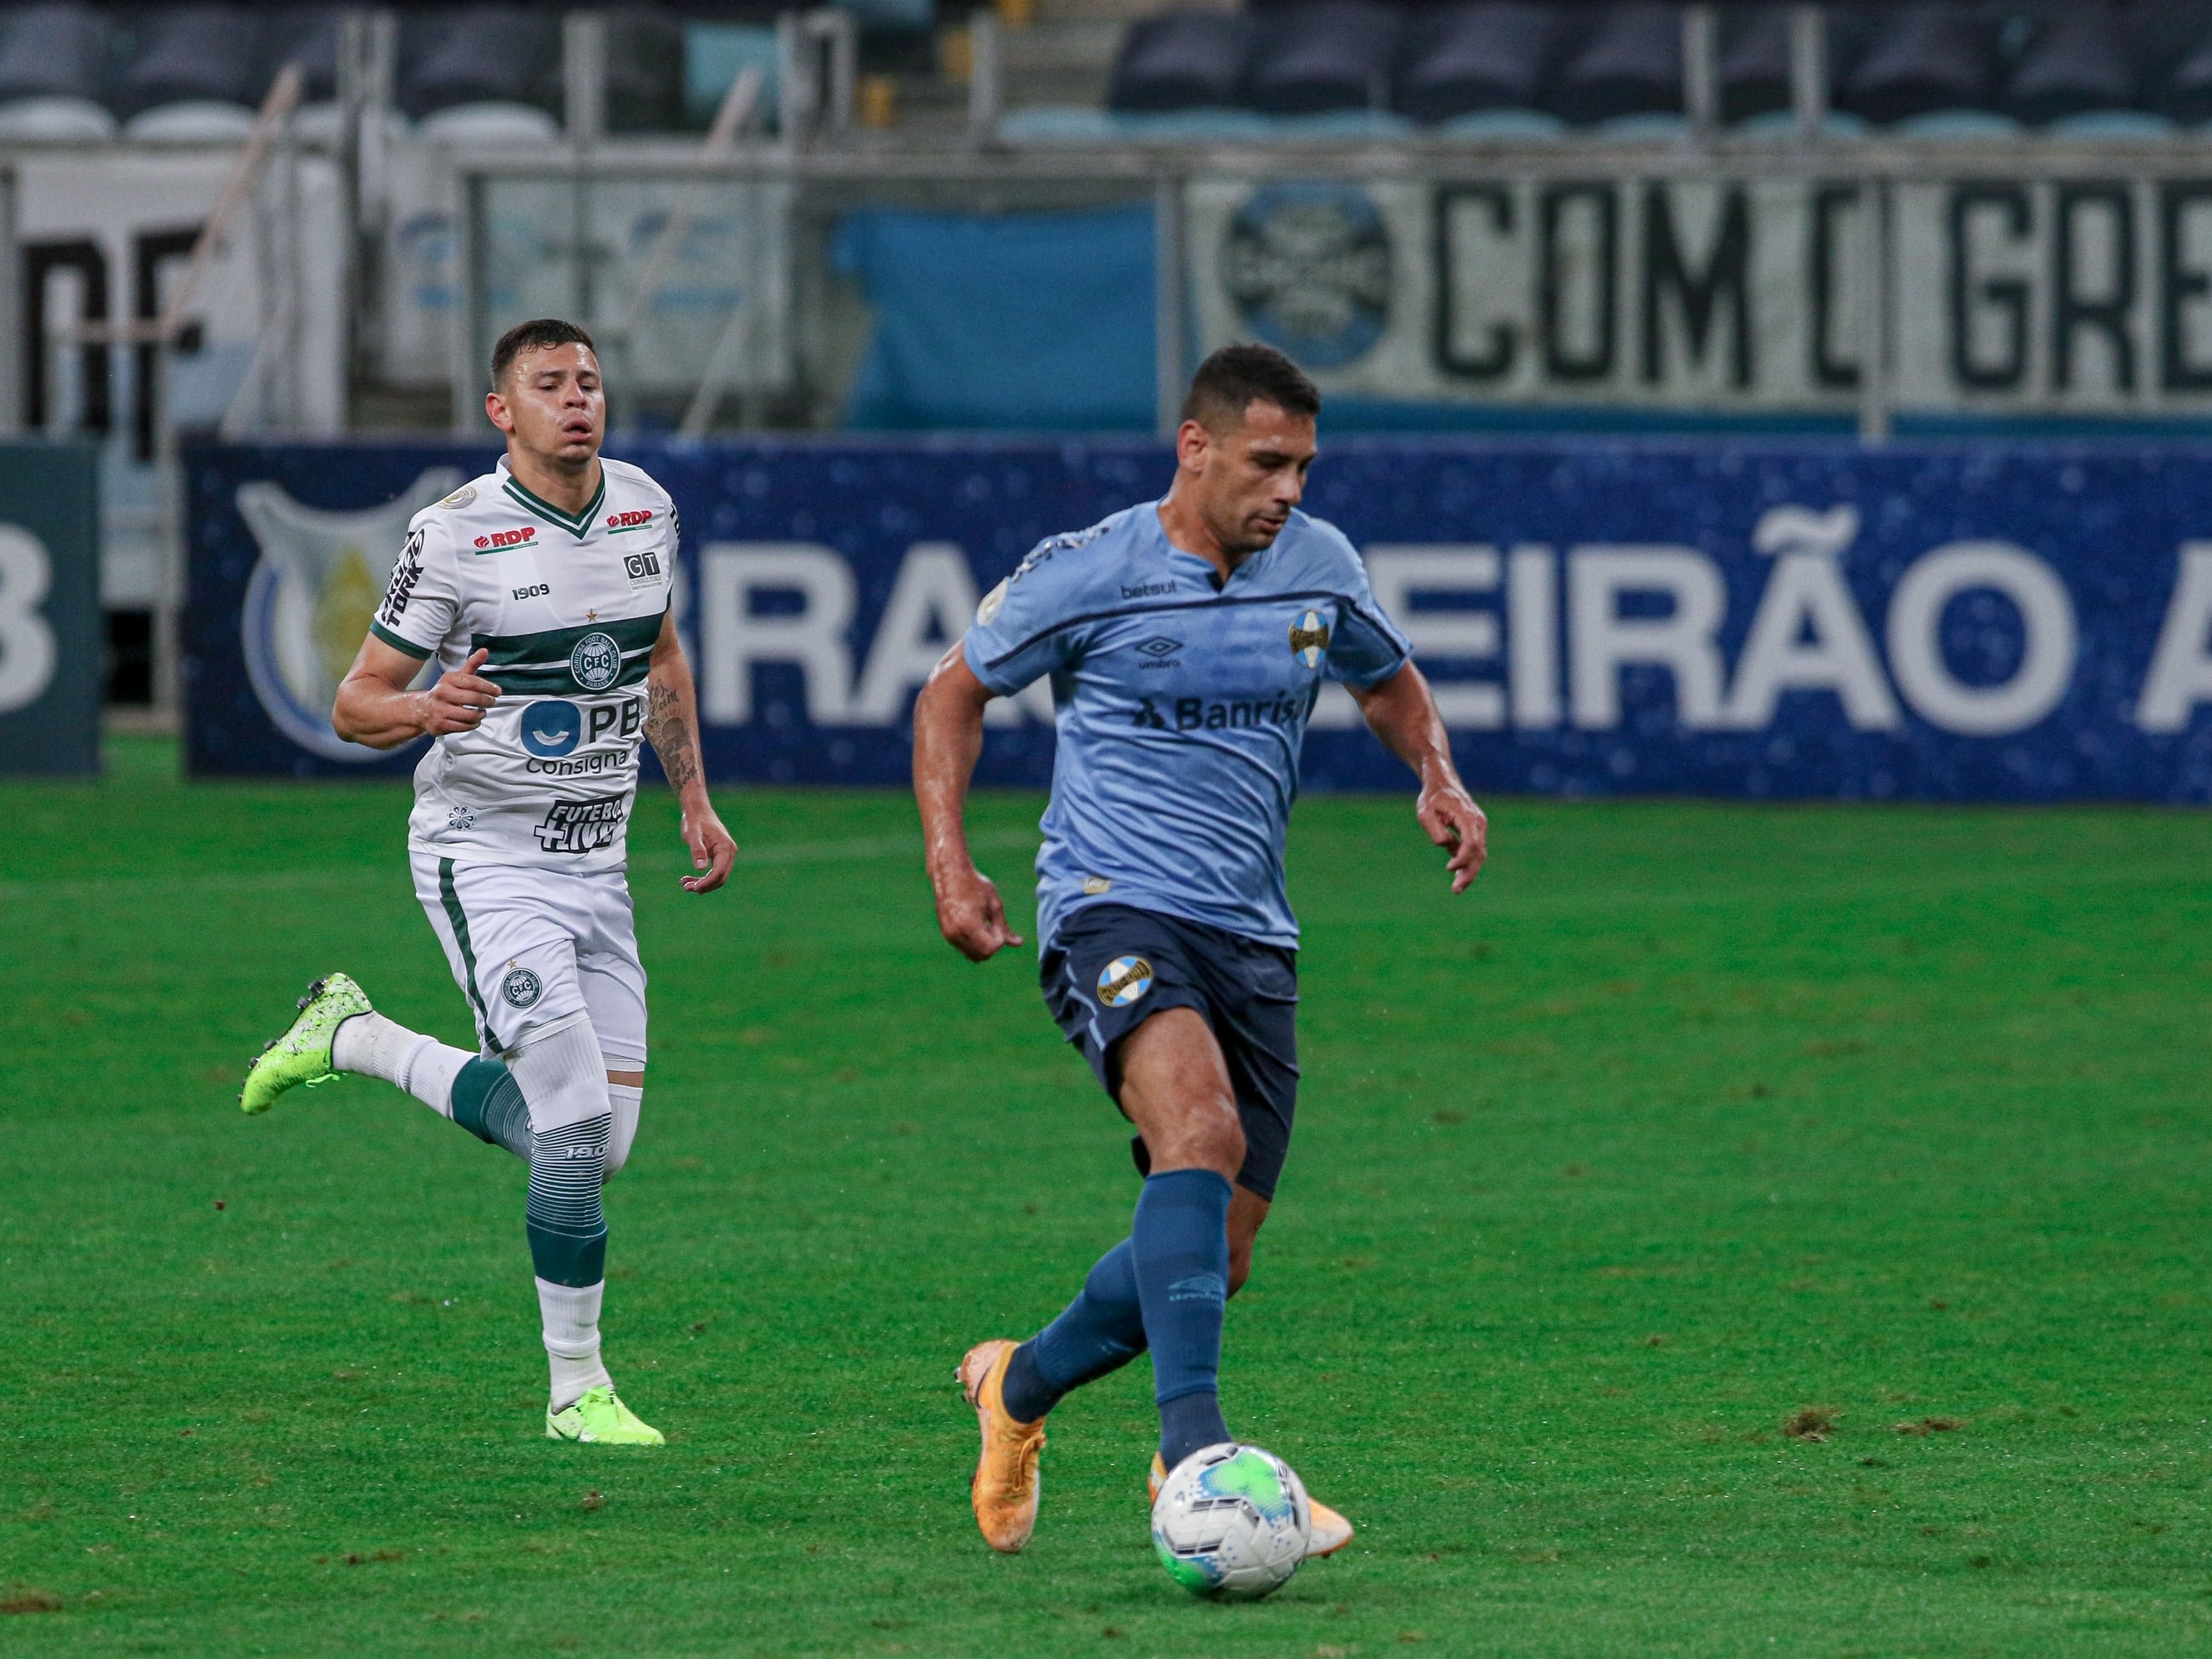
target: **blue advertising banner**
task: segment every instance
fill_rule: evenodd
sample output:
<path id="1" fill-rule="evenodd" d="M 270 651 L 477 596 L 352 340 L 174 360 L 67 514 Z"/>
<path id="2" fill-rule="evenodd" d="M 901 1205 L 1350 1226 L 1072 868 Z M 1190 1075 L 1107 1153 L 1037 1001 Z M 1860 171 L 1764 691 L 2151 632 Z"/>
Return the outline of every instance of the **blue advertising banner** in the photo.
<path id="1" fill-rule="evenodd" d="M 1326 444 L 1305 503 L 1360 545 L 1378 600 L 1401 621 L 1435 685 L 1462 768 L 1478 788 L 1568 794 L 1665 793 L 1866 799 L 2207 801 L 2212 791 L 2212 449 L 2143 446 L 1888 446 L 1772 441 L 1494 443 L 1370 440 Z M 1154 443 L 925 440 L 623 447 L 672 492 L 684 522 L 678 617 L 698 671 L 708 768 L 720 779 L 894 784 L 906 780 L 912 694 L 979 600 L 1039 540 L 1164 490 L 1172 462 Z M 329 732 L 328 702 L 391 568 L 408 516 L 489 464 L 490 450 L 439 445 L 206 447 L 187 454 L 192 556 L 187 639 L 191 763 L 195 771 L 362 775 L 410 763 L 347 745 Z M 1308 787 L 1403 787 L 1407 775 L 1362 728 L 1349 694 L 1325 689 L 1305 744 Z M 1041 685 L 991 710 L 981 781 L 1042 784 L 1051 772 L 1050 694 Z"/>
<path id="2" fill-rule="evenodd" d="M 99 771 L 104 635 L 99 588 L 98 453 L 89 445 L 31 442 L 0 445 L 0 774 L 91 775 Z"/>

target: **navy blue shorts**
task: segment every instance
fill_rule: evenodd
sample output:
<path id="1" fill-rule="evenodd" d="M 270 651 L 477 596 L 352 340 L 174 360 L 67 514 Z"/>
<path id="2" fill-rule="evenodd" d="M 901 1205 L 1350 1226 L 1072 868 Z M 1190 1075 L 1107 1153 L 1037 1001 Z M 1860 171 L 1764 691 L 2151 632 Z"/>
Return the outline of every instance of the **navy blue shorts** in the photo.
<path id="1" fill-rule="evenodd" d="M 1248 1148 L 1237 1182 L 1263 1199 L 1272 1200 L 1291 1137 L 1298 1079 L 1294 1021 L 1297 998 L 1295 951 L 1218 928 L 1116 903 L 1083 907 L 1067 917 L 1040 961 L 1041 984 L 1047 1004 L 1071 1043 L 1079 1044 L 1105 1091 L 1120 1105 L 1119 1042 L 1153 1012 L 1173 1007 L 1191 1007 L 1206 1020 L 1224 1056 Z M 1139 1136 L 1132 1146 L 1140 1173 L 1149 1173 L 1149 1157 Z"/>

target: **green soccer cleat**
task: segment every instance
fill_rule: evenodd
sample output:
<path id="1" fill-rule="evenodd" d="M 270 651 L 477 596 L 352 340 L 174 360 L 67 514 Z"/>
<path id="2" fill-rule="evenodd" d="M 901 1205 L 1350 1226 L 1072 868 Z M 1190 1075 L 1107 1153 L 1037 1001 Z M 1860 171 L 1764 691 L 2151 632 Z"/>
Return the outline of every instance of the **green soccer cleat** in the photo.
<path id="1" fill-rule="evenodd" d="M 340 1075 L 331 1065 L 333 1038 L 339 1025 L 347 1018 L 374 1011 L 364 992 L 343 973 L 334 973 L 313 983 L 298 1004 L 298 1015 L 283 1034 L 268 1044 L 249 1068 L 239 1097 L 242 1110 L 250 1115 L 266 1112 L 282 1094 L 296 1085 L 318 1086 Z"/>
<path id="2" fill-rule="evenodd" d="M 644 1422 L 621 1402 L 611 1386 L 601 1385 L 590 1389 L 569 1407 L 557 1413 L 549 1410 L 546 1416 L 546 1437 L 578 1443 L 659 1446 L 665 1443 L 662 1433 Z"/>

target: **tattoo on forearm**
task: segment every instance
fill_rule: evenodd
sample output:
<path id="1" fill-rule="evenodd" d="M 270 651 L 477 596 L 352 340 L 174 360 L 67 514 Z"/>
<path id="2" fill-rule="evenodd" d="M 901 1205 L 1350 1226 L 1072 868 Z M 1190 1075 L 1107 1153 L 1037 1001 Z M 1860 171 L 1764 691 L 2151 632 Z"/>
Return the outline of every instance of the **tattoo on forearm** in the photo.
<path id="1" fill-rule="evenodd" d="M 650 685 L 644 732 L 659 759 L 671 787 L 679 790 L 700 775 L 698 757 L 691 729 L 680 711 L 678 699 L 672 687 L 658 683 Z"/>

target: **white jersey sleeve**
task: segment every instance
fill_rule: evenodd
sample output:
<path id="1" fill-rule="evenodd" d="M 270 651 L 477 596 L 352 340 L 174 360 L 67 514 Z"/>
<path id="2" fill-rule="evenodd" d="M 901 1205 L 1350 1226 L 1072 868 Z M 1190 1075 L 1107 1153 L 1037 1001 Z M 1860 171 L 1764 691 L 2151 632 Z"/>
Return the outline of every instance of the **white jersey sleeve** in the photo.
<path id="1" fill-rule="evenodd" d="M 415 516 L 393 568 L 386 593 L 371 623 L 371 635 L 418 660 L 437 654 L 459 619 L 462 596 L 458 568 L 449 532 L 434 517 L 441 510 L 434 506 Z"/>

